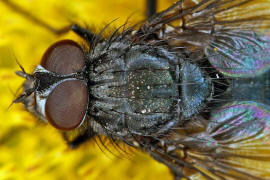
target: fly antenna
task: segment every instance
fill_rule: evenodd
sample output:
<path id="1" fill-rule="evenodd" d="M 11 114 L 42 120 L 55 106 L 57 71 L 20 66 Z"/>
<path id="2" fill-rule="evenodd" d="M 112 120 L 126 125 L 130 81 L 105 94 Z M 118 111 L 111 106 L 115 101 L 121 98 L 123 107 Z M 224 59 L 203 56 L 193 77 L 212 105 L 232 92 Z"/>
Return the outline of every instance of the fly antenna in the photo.
<path id="1" fill-rule="evenodd" d="M 23 102 L 25 99 L 26 98 L 32 94 L 35 90 L 35 88 L 30 88 L 32 89 L 28 89 L 23 92 L 25 93 L 23 93 L 14 100 L 13 100 L 12 104 L 17 103 Z"/>
<path id="2" fill-rule="evenodd" d="M 15 71 L 15 74 L 28 80 L 32 80 L 35 78 L 30 74 L 26 73 L 25 69 L 23 67 L 19 62 L 17 58 L 15 57 L 16 62 L 20 68 L 22 70 L 20 71 Z"/>

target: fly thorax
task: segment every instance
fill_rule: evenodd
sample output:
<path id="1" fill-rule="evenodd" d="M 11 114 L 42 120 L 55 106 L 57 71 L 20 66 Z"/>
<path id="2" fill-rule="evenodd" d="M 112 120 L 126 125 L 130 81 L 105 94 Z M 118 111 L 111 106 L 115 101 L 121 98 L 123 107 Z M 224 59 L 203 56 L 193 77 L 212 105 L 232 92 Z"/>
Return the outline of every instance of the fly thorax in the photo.
<path id="1" fill-rule="evenodd" d="M 156 47 L 142 46 L 138 45 L 130 47 L 117 48 L 117 43 L 115 46 L 107 51 L 106 55 L 96 61 L 90 69 L 89 77 L 92 84 L 90 87 L 91 98 L 89 115 L 93 116 L 95 120 L 103 126 L 108 132 L 122 136 L 131 133 L 143 135 L 149 135 L 163 133 L 175 126 L 182 120 L 191 115 L 197 112 L 202 103 L 204 98 L 209 94 L 205 88 L 209 85 L 196 85 L 198 82 L 202 84 L 207 83 L 199 69 L 194 65 L 183 62 L 180 57 L 164 48 Z M 118 43 L 119 47 L 123 46 L 123 44 Z M 191 93 L 200 93 L 195 96 Z M 191 106 L 193 110 L 188 110 Z M 197 91 L 193 89 L 197 87 Z"/>

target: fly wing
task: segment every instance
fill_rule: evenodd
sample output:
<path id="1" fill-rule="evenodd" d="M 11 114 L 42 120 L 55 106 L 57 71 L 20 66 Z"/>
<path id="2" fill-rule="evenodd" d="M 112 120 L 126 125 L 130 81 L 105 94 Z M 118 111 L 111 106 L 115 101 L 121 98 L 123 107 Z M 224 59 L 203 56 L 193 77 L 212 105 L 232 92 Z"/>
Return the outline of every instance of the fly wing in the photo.
<path id="1" fill-rule="evenodd" d="M 233 102 L 225 105 L 213 112 L 209 123 L 207 127 L 206 133 L 200 135 L 200 137 L 204 137 L 208 136 L 210 140 L 212 139 L 211 143 L 208 143 L 210 147 L 214 147 L 210 158 L 208 157 L 204 159 L 193 156 L 202 166 L 214 168 L 216 173 L 228 178 L 237 179 L 269 179 L 270 175 L 270 134 L 270 107 L 266 105 L 249 101 L 244 101 L 242 102 Z M 215 144 L 215 147 L 209 144 Z"/>
<path id="2" fill-rule="evenodd" d="M 249 180 L 270 179 L 270 107 L 263 104 L 248 101 L 236 102 L 236 101 L 224 105 L 213 112 L 210 119 L 204 130 L 200 132 L 193 131 L 197 123 L 186 125 L 182 130 L 173 130 L 170 137 L 162 140 L 161 147 L 157 148 L 151 153 L 153 157 L 167 165 L 179 177 L 185 177 L 188 179 L 222 179 L 237 180 L 242 179 Z M 199 120 L 200 124 L 203 121 Z"/>
<path id="3" fill-rule="evenodd" d="M 168 9 L 158 14 L 147 22 L 140 30 L 143 34 L 143 39 L 150 39 L 155 34 L 161 41 L 165 41 L 169 46 L 184 50 L 191 54 L 195 52 L 199 52 L 205 55 L 214 68 L 218 69 L 221 73 L 231 77 L 249 77 L 258 75 L 263 73 L 270 69 L 270 35 L 269 31 L 270 23 L 270 0 L 203 0 L 199 1 L 185 0 L 180 0 Z M 200 60 L 204 60 L 202 57 Z"/>

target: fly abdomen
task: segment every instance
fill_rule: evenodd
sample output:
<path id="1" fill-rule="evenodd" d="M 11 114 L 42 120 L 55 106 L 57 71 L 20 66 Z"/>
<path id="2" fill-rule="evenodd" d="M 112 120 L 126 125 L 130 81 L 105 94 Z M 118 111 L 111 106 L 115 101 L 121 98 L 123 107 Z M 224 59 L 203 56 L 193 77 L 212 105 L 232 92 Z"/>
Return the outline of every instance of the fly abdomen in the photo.
<path id="1" fill-rule="evenodd" d="M 181 101 L 182 115 L 186 118 L 188 118 L 200 112 L 200 111 L 205 105 L 208 100 L 210 100 L 213 93 L 213 86 L 211 80 L 211 78 L 202 71 L 197 65 L 189 63 L 190 62 L 186 62 L 182 64 L 182 67 L 180 72 L 181 82 Z"/>

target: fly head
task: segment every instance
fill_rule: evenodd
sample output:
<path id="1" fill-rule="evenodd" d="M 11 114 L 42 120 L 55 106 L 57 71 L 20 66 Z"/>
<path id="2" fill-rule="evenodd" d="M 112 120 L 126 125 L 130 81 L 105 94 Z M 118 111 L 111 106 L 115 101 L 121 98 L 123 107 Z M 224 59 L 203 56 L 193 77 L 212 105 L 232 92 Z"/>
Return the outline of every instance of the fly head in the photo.
<path id="1" fill-rule="evenodd" d="M 22 94 L 15 102 L 24 102 L 26 109 L 35 114 L 40 118 L 48 122 L 56 128 L 62 130 L 70 130 L 79 126 L 85 120 L 88 104 L 88 98 L 87 81 L 83 74 L 83 70 L 85 67 L 85 57 L 82 49 L 76 42 L 69 40 L 63 40 L 54 44 L 47 50 L 42 59 L 41 64 L 37 66 L 32 75 L 24 82 L 24 91 Z M 23 74 L 22 72 L 18 74 Z"/>

